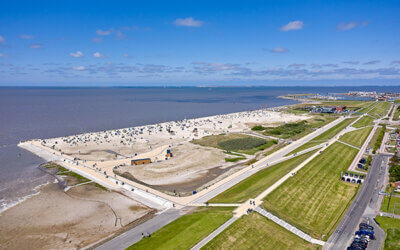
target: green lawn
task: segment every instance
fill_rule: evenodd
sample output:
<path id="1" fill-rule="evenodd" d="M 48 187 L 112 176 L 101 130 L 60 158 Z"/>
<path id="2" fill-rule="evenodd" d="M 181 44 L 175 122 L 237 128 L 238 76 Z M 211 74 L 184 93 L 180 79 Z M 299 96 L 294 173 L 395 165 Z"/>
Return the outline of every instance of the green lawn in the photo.
<path id="1" fill-rule="evenodd" d="M 382 201 L 381 211 L 384 212 L 391 213 L 395 212 L 393 213 L 400 215 L 400 198 L 392 196 L 390 201 L 389 208 L 388 210 L 388 208 L 389 196 L 385 196 L 383 200 Z M 394 194 L 396 194 L 395 192 Z"/>
<path id="2" fill-rule="evenodd" d="M 44 165 L 45 168 L 57 168 L 57 175 L 66 176 L 70 176 L 76 178 L 77 181 L 79 185 L 79 183 L 83 183 L 91 181 L 91 180 L 84 177 L 63 167 L 55 163 L 50 162 L 50 163 Z"/>
<path id="3" fill-rule="evenodd" d="M 159 249 L 189 249 L 192 247 L 232 217 L 232 208 L 220 207 L 207 208 L 203 207 L 197 209 L 192 213 L 183 216 L 174 221 L 153 233 L 150 238 L 145 238 L 128 248 L 129 249 L 144 249 L 148 250 Z"/>
<path id="4" fill-rule="evenodd" d="M 379 223 L 381 228 L 386 232 L 386 236 L 383 250 L 395 250 L 400 249 L 400 219 L 385 217 L 378 216 L 374 219 Z"/>
<path id="5" fill-rule="evenodd" d="M 382 117 L 386 115 L 391 105 L 391 103 L 387 102 L 380 102 L 369 112 L 367 112 L 371 115 L 378 117 Z"/>
<path id="6" fill-rule="evenodd" d="M 308 153 L 295 157 L 280 163 L 266 168 L 249 177 L 230 188 L 224 192 L 215 197 L 208 202 L 212 203 L 231 203 L 244 202 L 251 198 L 254 198 L 261 193 L 271 185 L 277 181 L 313 154 L 316 151 L 313 151 Z"/>
<path id="7" fill-rule="evenodd" d="M 208 250 L 215 249 L 271 249 L 275 250 L 280 249 L 316 249 L 317 247 L 304 240 L 261 215 L 255 212 L 248 215 L 243 216 L 207 244 L 202 249 Z"/>
<path id="8" fill-rule="evenodd" d="M 360 118 L 360 120 L 358 120 L 354 125 L 353 123 L 353 127 L 358 128 L 368 126 L 373 124 L 374 119 L 368 116 L 363 116 L 365 117 Z"/>
<path id="9" fill-rule="evenodd" d="M 300 152 L 307 149 L 323 143 L 325 141 L 312 141 L 308 142 L 297 148 L 290 152 L 291 153 L 286 154 L 286 156 L 299 152 Z"/>
<path id="10" fill-rule="evenodd" d="M 370 133 L 373 128 L 374 127 L 367 127 L 365 128 L 356 130 L 356 131 L 349 132 L 340 137 L 340 140 L 349 144 L 360 148 L 364 143 L 366 139 Z"/>
<path id="11" fill-rule="evenodd" d="M 349 118 L 347 119 L 346 119 L 341 122 L 328 130 L 320 135 L 313 139 L 313 141 L 326 140 L 333 138 L 333 137 L 346 127 L 353 122 L 356 118 Z"/>
<path id="12" fill-rule="evenodd" d="M 371 101 L 371 103 L 356 111 L 359 113 L 364 113 L 362 114 L 367 113 L 368 113 L 368 111 L 376 105 L 378 104 L 376 103 L 372 103 Z"/>
<path id="13" fill-rule="evenodd" d="M 340 220 L 358 190 L 358 186 L 340 181 L 340 173 L 346 171 L 348 167 L 356 155 L 358 150 L 338 142 L 330 146 L 302 169 L 293 177 L 289 179 L 265 198 L 263 205 L 266 209 L 276 215 L 280 218 L 297 227 L 303 231 L 318 239 L 322 238 L 326 240 L 332 232 L 337 224 Z"/>

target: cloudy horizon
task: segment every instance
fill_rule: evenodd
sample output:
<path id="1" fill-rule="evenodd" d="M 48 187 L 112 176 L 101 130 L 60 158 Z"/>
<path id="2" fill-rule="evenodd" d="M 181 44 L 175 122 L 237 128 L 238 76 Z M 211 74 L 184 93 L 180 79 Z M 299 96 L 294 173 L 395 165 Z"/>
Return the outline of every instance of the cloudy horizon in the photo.
<path id="1" fill-rule="evenodd" d="M 129 4 L 125 3 L 115 4 L 112 9 L 104 2 L 100 1 L 93 5 L 88 2 L 80 6 L 75 5 L 73 0 L 65 6 L 43 0 L 43 4 L 23 3 L 6 3 L 0 14 L 0 86 L 86 86 L 90 85 L 109 86 L 137 86 L 164 85 L 168 86 L 229 85 L 346 85 L 391 85 L 400 83 L 400 56 L 399 49 L 400 39 L 397 33 L 400 17 L 396 14 L 400 9 L 400 5 L 394 1 L 370 1 L 368 5 L 340 1 L 323 6 L 311 1 L 285 1 L 285 5 L 270 1 L 254 4 L 246 4 L 223 2 L 212 5 L 209 1 L 177 8 L 177 3 L 152 2 Z"/>

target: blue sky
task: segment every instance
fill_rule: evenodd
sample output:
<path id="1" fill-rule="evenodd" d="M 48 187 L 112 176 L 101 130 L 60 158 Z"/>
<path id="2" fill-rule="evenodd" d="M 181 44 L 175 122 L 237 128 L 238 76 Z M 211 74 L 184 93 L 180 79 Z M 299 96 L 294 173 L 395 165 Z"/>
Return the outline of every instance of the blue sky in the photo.
<path id="1" fill-rule="evenodd" d="M 400 1 L 377 1 L 202 1 L 71 1 L 3 1 L 0 11 L 0 86 L 75 86 L 224 85 L 372 85 L 400 84 Z"/>

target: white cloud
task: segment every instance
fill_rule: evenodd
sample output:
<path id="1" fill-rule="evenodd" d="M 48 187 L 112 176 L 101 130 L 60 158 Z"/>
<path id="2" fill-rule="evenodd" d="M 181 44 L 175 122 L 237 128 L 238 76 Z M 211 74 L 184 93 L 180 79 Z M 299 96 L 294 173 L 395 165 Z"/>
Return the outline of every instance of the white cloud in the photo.
<path id="1" fill-rule="evenodd" d="M 104 36 L 110 35 L 114 30 L 112 29 L 104 30 L 98 29 L 96 32 L 97 35 Z"/>
<path id="2" fill-rule="evenodd" d="M 358 25 L 357 24 L 356 22 L 350 22 L 348 23 L 339 23 L 337 29 L 340 30 L 349 30 L 354 28 Z"/>
<path id="3" fill-rule="evenodd" d="M 76 66 L 75 68 L 74 66 L 74 70 L 81 71 L 82 71 L 86 69 L 84 66 Z"/>
<path id="4" fill-rule="evenodd" d="M 20 37 L 22 39 L 33 39 L 34 37 L 35 36 L 25 34 L 21 34 Z"/>
<path id="5" fill-rule="evenodd" d="M 270 51 L 270 52 L 275 53 L 285 53 L 289 51 L 285 48 L 281 47 L 277 47 L 271 50 Z"/>
<path id="6" fill-rule="evenodd" d="M 199 20 L 195 20 L 191 17 L 187 17 L 189 18 L 179 18 L 174 21 L 174 25 L 178 26 L 191 27 L 201 27 L 204 23 L 204 22 Z"/>
<path id="7" fill-rule="evenodd" d="M 106 56 L 104 55 L 99 52 L 96 52 L 92 55 L 96 58 L 103 58 Z"/>
<path id="8" fill-rule="evenodd" d="M 132 58 L 132 56 L 126 53 L 123 55 L 125 58 Z"/>
<path id="9" fill-rule="evenodd" d="M 1 53 L 0 53 L 0 57 L 7 58 L 9 56 Z"/>
<path id="10" fill-rule="evenodd" d="M 38 49 L 42 47 L 42 44 L 32 44 L 28 47 L 34 49 Z"/>
<path id="11" fill-rule="evenodd" d="M 6 40 L 5 39 L 3 36 L 0 36 L 0 43 L 5 43 Z"/>
<path id="12" fill-rule="evenodd" d="M 281 27 L 280 26 L 280 30 L 285 32 L 288 31 L 295 30 L 299 30 L 303 28 L 304 24 L 302 21 L 297 20 L 295 21 L 289 22 L 289 23 Z"/>
<path id="13" fill-rule="evenodd" d="M 72 57 L 78 58 L 83 57 L 83 53 L 81 51 L 77 51 L 76 53 L 71 52 L 70 55 Z"/>
<path id="14" fill-rule="evenodd" d="M 99 43 L 103 41 L 103 38 L 97 37 L 90 39 L 93 41 L 91 42 Z"/>
<path id="15" fill-rule="evenodd" d="M 120 31 L 117 31 L 116 34 L 117 38 L 121 40 L 124 39 L 125 39 L 125 35 Z"/>

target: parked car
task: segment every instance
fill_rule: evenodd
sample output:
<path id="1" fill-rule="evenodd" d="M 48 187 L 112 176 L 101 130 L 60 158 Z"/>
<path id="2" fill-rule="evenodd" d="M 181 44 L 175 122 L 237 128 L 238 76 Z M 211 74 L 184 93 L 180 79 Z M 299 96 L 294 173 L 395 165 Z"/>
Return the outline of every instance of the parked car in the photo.
<path id="1" fill-rule="evenodd" d="M 374 227 L 366 223 L 360 223 L 359 226 L 360 229 L 365 229 L 373 231 L 374 229 Z"/>
<path id="2" fill-rule="evenodd" d="M 359 162 L 362 164 L 366 164 L 367 160 L 364 158 L 362 158 L 362 160 L 361 158 Z"/>
<path id="3" fill-rule="evenodd" d="M 362 250 L 366 249 L 366 248 L 355 246 L 351 246 L 346 249 L 348 250 Z"/>
<path id="4" fill-rule="evenodd" d="M 353 242 L 351 245 L 351 246 L 356 247 L 360 247 L 362 249 L 366 249 L 368 245 L 369 244 L 367 244 L 360 242 Z"/>

